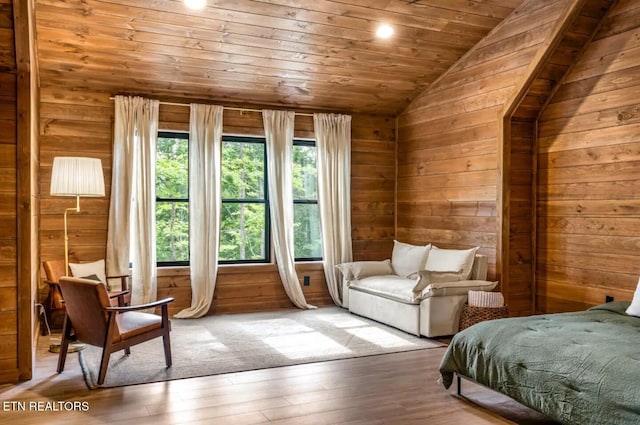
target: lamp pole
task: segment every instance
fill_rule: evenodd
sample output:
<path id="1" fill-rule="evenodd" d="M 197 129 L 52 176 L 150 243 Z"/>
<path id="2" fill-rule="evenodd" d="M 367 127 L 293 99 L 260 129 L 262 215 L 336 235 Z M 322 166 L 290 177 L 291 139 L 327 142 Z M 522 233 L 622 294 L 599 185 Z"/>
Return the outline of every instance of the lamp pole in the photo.
<path id="1" fill-rule="evenodd" d="M 80 212 L 80 199 L 79 195 L 76 195 L 76 207 L 72 208 L 66 208 L 64 212 L 64 243 L 65 265 L 65 276 L 69 276 L 69 254 L 68 247 L 69 241 L 68 232 L 67 215 L 69 211 Z"/>

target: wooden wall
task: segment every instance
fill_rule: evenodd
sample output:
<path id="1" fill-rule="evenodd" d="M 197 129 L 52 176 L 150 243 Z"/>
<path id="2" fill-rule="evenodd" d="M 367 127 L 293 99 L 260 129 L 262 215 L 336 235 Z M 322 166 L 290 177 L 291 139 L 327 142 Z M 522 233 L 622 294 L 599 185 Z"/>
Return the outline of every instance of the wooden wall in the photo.
<path id="1" fill-rule="evenodd" d="M 72 199 L 48 197 L 52 162 L 54 157 L 71 153 L 101 158 L 105 174 L 107 197 L 98 199 L 81 199 L 81 213 L 69 215 L 70 256 L 85 261 L 104 259 L 111 175 L 111 153 L 113 118 L 113 105 L 109 93 L 63 89 L 46 85 L 41 92 L 41 239 L 42 259 L 63 258 L 62 213 L 73 203 Z M 395 122 L 392 117 L 355 115 L 352 124 L 352 182 L 354 257 L 361 260 L 389 258 L 391 253 L 394 220 Z M 248 265 L 244 266 L 220 266 L 213 310 L 217 313 L 268 310 L 293 306 L 285 295 L 275 265 Z M 164 268 L 159 271 L 158 297 L 172 296 L 177 299 L 172 305 L 172 313 L 189 306 L 191 295 L 188 270 L 184 268 Z M 223 131 L 228 134 L 263 135 L 262 119 L 260 113 L 225 110 Z M 298 264 L 299 277 L 310 275 L 311 285 L 303 289 L 309 303 L 321 305 L 332 304 L 325 284 L 321 263 Z M 160 105 L 160 128 L 164 130 L 188 130 L 188 107 Z M 313 122 L 310 116 L 296 116 L 296 137 L 313 137 Z"/>
<path id="2" fill-rule="evenodd" d="M 502 271 L 502 279 L 508 281 L 508 288 L 502 287 L 503 293 L 508 291 L 509 305 L 519 305 L 519 314 L 525 315 L 533 313 L 533 287 L 532 283 L 535 258 L 534 254 L 535 246 L 533 242 L 534 228 L 534 176 L 533 172 L 536 122 L 525 119 L 513 119 L 510 124 L 512 134 L 505 157 L 509 156 L 508 162 L 509 166 L 508 210 L 507 234 L 503 237 L 508 239 L 508 248 L 504 247 L 504 255 Z"/>
<path id="3" fill-rule="evenodd" d="M 397 239 L 415 243 L 431 243 L 444 248 L 461 248 L 479 246 L 481 253 L 490 257 L 489 278 L 496 278 L 497 203 L 497 148 L 498 114 L 520 81 L 541 44 L 548 37 L 556 22 L 566 11 L 569 1 L 543 2 L 528 0 L 472 49 L 434 84 L 415 100 L 399 117 L 398 128 Z M 515 300 L 507 300 L 514 314 L 529 314 L 529 306 Z"/>
<path id="4" fill-rule="evenodd" d="M 536 193 L 537 157 L 536 153 L 538 117 L 570 67 L 577 59 L 596 31 L 598 26 L 613 0 L 580 0 L 573 2 L 563 17 L 558 20 L 550 37 L 539 50 L 530 65 L 525 79 L 505 105 L 498 141 L 499 155 L 499 184 L 498 201 L 501 206 L 499 218 L 501 237 L 498 241 L 498 258 L 503 258 L 498 263 L 498 273 L 502 280 L 501 290 L 509 300 L 511 306 L 518 305 L 520 314 L 533 314 L 536 310 L 535 304 L 536 222 Z"/>
<path id="5" fill-rule="evenodd" d="M 0 220 L 2 224 L 0 228 L 0 337 L 3 343 L 0 347 L 0 384 L 30 379 L 35 358 L 35 338 L 37 326 L 37 313 L 33 307 L 38 278 L 37 267 L 33 267 L 34 259 L 37 265 L 38 194 L 36 188 L 38 165 L 36 127 L 35 122 L 37 115 L 37 66 L 35 62 L 35 43 L 33 25 L 33 1 L 0 0 Z"/>
<path id="6" fill-rule="evenodd" d="M 591 305 L 603 303 L 607 294 L 619 299 L 631 299 L 640 271 L 640 39 L 637 32 L 640 27 L 640 6 L 636 0 L 621 0 L 604 19 L 600 30 L 566 78 L 541 117 L 539 124 L 537 199 L 538 228 L 537 253 L 537 311 L 550 312 L 583 309 Z"/>
<path id="7" fill-rule="evenodd" d="M 17 298 L 18 288 L 17 265 L 17 120 L 17 72 L 15 56 L 13 11 L 11 0 L 0 0 L 0 197 L 0 254 L 0 340 L 0 382 L 15 381 L 18 377 L 18 311 Z"/>
<path id="8" fill-rule="evenodd" d="M 17 138 L 16 160 L 17 166 L 17 270 L 18 286 L 17 295 L 18 317 L 18 368 L 20 381 L 32 378 L 32 369 L 35 362 L 35 351 L 39 326 L 38 311 L 35 307 L 38 279 L 39 193 L 37 189 L 39 165 L 39 150 L 37 132 L 39 83 L 35 34 L 34 4 L 32 0 L 21 1 L 15 0 L 13 4 L 17 79 L 17 100 L 16 104 L 17 112 L 16 130 Z"/>

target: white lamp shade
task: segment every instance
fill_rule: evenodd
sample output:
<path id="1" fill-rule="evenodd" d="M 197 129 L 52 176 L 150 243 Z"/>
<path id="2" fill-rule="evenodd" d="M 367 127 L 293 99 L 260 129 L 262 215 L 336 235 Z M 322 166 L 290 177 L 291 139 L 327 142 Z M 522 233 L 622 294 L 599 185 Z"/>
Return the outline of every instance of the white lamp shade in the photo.
<path id="1" fill-rule="evenodd" d="M 67 196 L 100 197 L 105 196 L 104 180 L 101 160 L 96 158 L 80 157 L 55 157 L 53 162 L 50 192 L 51 196 Z"/>

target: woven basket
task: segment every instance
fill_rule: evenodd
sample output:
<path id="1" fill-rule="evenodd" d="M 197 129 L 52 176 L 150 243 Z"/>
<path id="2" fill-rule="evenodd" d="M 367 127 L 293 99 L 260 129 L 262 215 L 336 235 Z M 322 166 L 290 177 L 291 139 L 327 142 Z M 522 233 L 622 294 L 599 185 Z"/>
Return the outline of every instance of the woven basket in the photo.
<path id="1" fill-rule="evenodd" d="M 470 306 L 465 304 L 462 310 L 459 325 L 459 329 L 460 331 L 480 322 L 508 317 L 509 314 L 507 306 L 495 308 L 481 307 Z"/>

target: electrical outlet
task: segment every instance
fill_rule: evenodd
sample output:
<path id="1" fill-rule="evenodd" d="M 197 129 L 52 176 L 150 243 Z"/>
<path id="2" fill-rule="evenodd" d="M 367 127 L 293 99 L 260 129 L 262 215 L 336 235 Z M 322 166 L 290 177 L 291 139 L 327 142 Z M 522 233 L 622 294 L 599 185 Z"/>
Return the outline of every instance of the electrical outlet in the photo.
<path id="1" fill-rule="evenodd" d="M 605 299 L 605 303 L 608 303 L 614 301 L 614 297 L 609 295 L 606 295 Z"/>
<path id="2" fill-rule="evenodd" d="M 306 286 L 310 286 L 310 276 L 304 276 L 303 279 L 303 285 Z"/>

